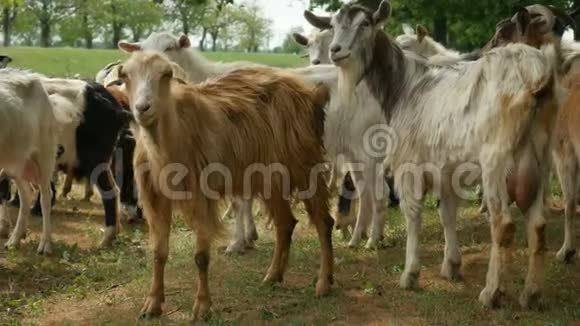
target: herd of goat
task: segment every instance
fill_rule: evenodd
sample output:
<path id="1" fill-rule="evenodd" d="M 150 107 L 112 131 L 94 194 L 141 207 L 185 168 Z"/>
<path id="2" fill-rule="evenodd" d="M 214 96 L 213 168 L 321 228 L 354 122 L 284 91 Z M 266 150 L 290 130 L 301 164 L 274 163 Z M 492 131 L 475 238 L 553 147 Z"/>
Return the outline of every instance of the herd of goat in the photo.
<path id="1" fill-rule="evenodd" d="M 305 68 L 279 69 L 246 62 L 221 63 L 209 61 L 191 46 L 188 36 L 176 37 L 168 33 L 154 33 L 141 43 L 119 42 L 119 48 L 132 55 L 125 63 L 112 63 L 98 73 L 96 82 L 49 78 L 33 72 L 5 67 L 12 59 L 0 56 L 0 203 L 19 205 L 18 219 L 5 246 L 16 247 L 25 236 L 35 186 L 40 192 L 34 210 L 42 214 L 43 224 L 38 253 L 51 253 L 51 212 L 55 187 L 50 185 L 56 170 L 67 174 L 66 194 L 74 178 L 88 180 L 87 190 L 96 185 L 104 205 L 106 230 L 101 246 L 110 246 L 119 231 L 121 202 L 135 218 L 143 214 L 148 223 L 153 257 L 152 285 L 142 311 L 144 316 L 160 315 L 164 298 L 164 271 L 168 256 L 172 211 L 178 211 L 196 234 L 194 261 L 200 273 L 194 307 L 195 319 L 206 315 L 211 308 L 208 274 L 212 241 L 224 231 L 218 205 L 226 197 L 231 203 L 226 214 L 236 218 L 228 253 L 241 253 L 258 239 L 252 208 L 254 198 L 259 198 L 276 229 L 274 256 L 263 282 L 281 282 L 288 263 L 292 234 L 297 222 L 292 211 L 291 198 L 302 201 L 320 240 L 321 254 L 316 296 L 328 295 L 333 281 L 332 229 L 335 225 L 354 248 L 368 234 L 367 248 L 376 248 L 383 238 L 388 197 L 393 205 L 399 205 L 407 223 L 406 261 L 400 284 L 405 289 L 417 288 L 420 271 L 419 248 L 423 203 L 427 192 L 435 192 L 446 244 L 440 275 L 450 280 L 462 280 L 462 259 L 456 227 L 456 213 L 461 200 L 457 187 L 456 171 L 468 163 L 477 167 L 477 175 L 469 185 L 481 185 L 491 231 L 491 251 L 486 284 L 478 299 L 486 307 L 497 307 L 502 296 L 505 256 L 514 239 L 515 227 L 509 207 L 514 202 L 526 216 L 529 264 L 520 304 L 525 308 L 535 308 L 542 296 L 546 244 L 544 206 L 548 179 L 553 165 L 560 180 L 565 201 L 565 240 L 556 258 L 569 263 L 576 255 L 573 217 L 575 212 L 580 161 L 580 135 L 576 124 L 580 119 L 580 44 L 562 37 L 567 28 L 576 31 L 573 16 L 555 8 L 539 5 L 526 6 L 497 24 L 495 34 L 483 48 L 464 54 L 446 49 L 429 37 L 426 28 L 404 26 L 404 34 L 392 39 L 382 28 L 393 10 L 386 0 L 374 11 L 356 4 L 345 4 L 333 17 L 322 17 L 306 10 L 305 17 L 316 29 L 310 36 L 294 34 L 295 41 L 307 49 L 311 65 Z M 396 134 L 397 144 L 369 151 L 368 136 L 377 127 Z M 329 214 L 329 187 L 341 186 L 337 217 Z M 7 211 L 0 214 L 0 236 L 7 236 L 11 223 Z M 354 192 L 358 201 L 356 217 L 349 217 Z M 247 178 L 247 171 L 258 164 L 262 171 Z M 10 194 L 11 181 L 17 186 L 18 196 Z"/>

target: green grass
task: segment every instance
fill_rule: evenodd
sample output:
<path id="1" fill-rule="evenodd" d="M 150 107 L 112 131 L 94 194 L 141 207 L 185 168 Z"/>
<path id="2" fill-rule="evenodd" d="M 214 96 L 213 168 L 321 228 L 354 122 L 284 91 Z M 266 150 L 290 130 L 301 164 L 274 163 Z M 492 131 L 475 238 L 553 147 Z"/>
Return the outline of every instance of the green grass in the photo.
<path id="1" fill-rule="evenodd" d="M 227 239 L 218 242 L 212 252 L 210 283 L 213 297 L 213 314 L 204 322 L 208 325 L 271 324 L 277 325 L 370 324 L 434 325 L 574 325 L 580 321 L 580 265 L 564 265 L 553 258 L 562 240 L 562 214 L 548 214 L 545 307 L 540 311 L 524 311 L 517 304 L 517 296 L 523 287 L 527 261 L 524 218 L 514 209 L 518 231 L 505 279 L 507 297 L 501 309 L 489 311 L 481 307 L 476 298 L 484 285 L 489 249 L 489 229 L 486 218 L 477 214 L 477 202 L 469 202 L 459 213 L 458 229 L 463 252 L 465 282 L 451 283 L 438 277 L 444 247 L 442 231 L 433 199 L 426 204 L 421 242 L 422 268 L 419 291 L 411 292 L 400 289 L 397 284 L 404 265 L 404 220 L 399 210 L 390 210 L 385 231 L 385 247 L 379 250 L 350 249 L 336 232 L 334 239 L 335 255 L 335 283 L 330 297 L 319 299 L 314 298 L 314 287 L 318 265 L 319 245 L 314 230 L 307 224 L 302 207 L 295 210 L 299 220 L 293 242 L 289 267 L 282 285 L 267 286 L 260 284 L 269 263 L 274 245 L 273 231 L 260 227 L 257 248 L 241 256 L 225 256 L 222 251 Z M 35 254 L 41 224 L 39 219 L 33 218 L 30 233 L 21 249 L 7 252 L 0 249 L 0 325 L 118 325 L 139 324 L 150 325 L 187 324 L 192 318 L 191 309 L 194 296 L 196 273 L 192 257 L 193 235 L 178 217 L 174 219 L 171 241 L 171 251 L 166 273 L 166 294 L 165 315 L 158 320 L 138 322 L 137 317 L 149 286 L 151 257 L 147 247 L 146 226 L 126 226 L 119 241 L 109 250 L 94 249 L 101 235 L 102 212 L 97 202 L 86 204 L 75 201 L 60 201 L 56 209 L 53 228 L 57 242 L 52 257 L 40 257 Z M 555 191 L 554 200 L 559 201 L 559 194 Z M 265 219 L 257 216 L 258 224 Z"/>
<path id="2" fill-rule="evenodd" d="M 77 75 L 82 78 L 93 78 L 99 70 L 109 63 L 118 60 L 123 60 L 128 57 L 125 53 L 119 50 L 91 50 L 72 48 L 52 48 L 11 47 L 7 48 L 0 48 L 0 55 L 9 55 L 14 60 L 11 66 L 15 67 L 24 68 L 50 76 L 55 77 L 73 77 Z M 302 59 L 295 55 L 285 54 L 259 53 L 207 52 L 205 54 L 210 60 L 227 62 L 241 60 L 255 62 L 278 67 L 294 67 L 308 64 L 306 60 Z"/>

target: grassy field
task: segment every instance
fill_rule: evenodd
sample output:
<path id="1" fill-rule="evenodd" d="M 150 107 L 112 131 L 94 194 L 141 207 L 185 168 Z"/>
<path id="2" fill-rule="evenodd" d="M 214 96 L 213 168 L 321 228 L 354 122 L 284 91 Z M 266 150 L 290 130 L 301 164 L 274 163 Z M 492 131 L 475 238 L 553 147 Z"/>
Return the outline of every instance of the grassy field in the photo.
<path id="1" fill-rule="evenodd" d="M 507 297 L 502 308 L 490 311 L 480 307 L 477 297 L 484 284 L 489 248 L 489 233 L 486 218 L 477 213 L 475 201 L 461 210 L 458 225 L 464 260 L 465 283 L 449 283 L 438 276 L 443 249 L 443 237 L 433 200 L 429 200 L 426 211 L 422 236 L 422 267 L 419 292 L 408 292 L 397 287 L 404 260 L 404 222 L 398 210 L 391 211 L 386 232 L 385 247 L 379 250 L 349 249 L 337 233 L 334 238 L 336 281 L 330 297 L 319 299 L 314 298 L 314 286 L 318 264 L 319 246 L 313 229 L 309 227 L 301 207 L 295 209 L 300 221 L 295 233 L 288 272 L 282 285 L 272 287 L 261 284 L 273 250 L 273 232 L 261 227 L 257 248 L 241 256 L 225 256 L 222 251 L 227 241 L 223 240 L 214 248 L 210 269 L 213 300 L 213 314 L 204 322 L 209 325 L 269 324 L 280 325 L 502 325 L 580 325 L 580 272 L 578 264 L 566 266 L 554 260 L 554 255 L 562 240 L 562 211 L 548 213 L 548 247 L 545 304 L 541 311 L 524 311 L 517 305 L 517 296 L 522 289 L 526 267 L 526 257 L 523 219 L 517 212 L 518 232 L 506 279 Z M 29 236 L 19 250 L 0 252 L 0 325 L 181 325 L 190 322 L 196 274 L 192 259 L 193 235 L 181 222 L 179 218 L 175 218 L 171 242 L 171 252 L 166 274 L 166 297 L 165 314 L 158 320 L 142 321 L 137 318 L 149 285 L 151 257 L 147 249 L 146 227 L 142 225 L 125 225 L 121 238 L 110 251 L 94 249 L 102 233 L 103 214 L 94 198 L 92 203 L 62 200 L 57 204 L 54 223 L 56 245 L 52 257 L 41 257 L 35 254 L 41 227 L 40 218 L 33 218 Z M 80 189 L 75 189 L 75 196 L 81 197 Z M 259 225 L 265 220 L 258 216 Z"/>
<path id="2" fill-rule="evenodd" d="M 54 77 L 74 77 L 76 74 L 83 78 L 93 78 L 99 70 L 109 63 L 127 58 L 126 54 L 119 50 L 92 50 L 68 48 L 51 48 L 47 49 L 27 47 L 11 47 L 7 48 L 0 48 L 0 55 L 9 55 L 14 61 L 10 66 L 28 69 Z M 217 61 L 235 61 L 240 60 L 256 62 L 279 67 L 294 67 L 307 64 L 306 60 L 295 55 L 283 54 L 260 53 L 256 54 L 220 52 L 207 52 L 206 54 L 209 59 Z"/>

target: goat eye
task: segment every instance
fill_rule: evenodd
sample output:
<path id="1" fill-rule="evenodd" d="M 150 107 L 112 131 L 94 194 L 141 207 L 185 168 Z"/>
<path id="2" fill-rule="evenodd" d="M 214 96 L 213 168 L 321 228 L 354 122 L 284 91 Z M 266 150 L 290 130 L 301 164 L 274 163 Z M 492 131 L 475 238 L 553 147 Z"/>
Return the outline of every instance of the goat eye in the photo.
<path id="1" fill-rule="evenodd" d="M 369 21 L 365 20 L 366 21 L 362 21 L 359 26 L 362 28 L 365 28 L 370 26 L 370 25 Z"/>
<path id="2" fill-rule="evenodd" d="M 164 78 L 168 78 L 169 79 L 173 78 L 173 71 L 170 70 L 170 71 L 165 72 L 162 77 Z"/>

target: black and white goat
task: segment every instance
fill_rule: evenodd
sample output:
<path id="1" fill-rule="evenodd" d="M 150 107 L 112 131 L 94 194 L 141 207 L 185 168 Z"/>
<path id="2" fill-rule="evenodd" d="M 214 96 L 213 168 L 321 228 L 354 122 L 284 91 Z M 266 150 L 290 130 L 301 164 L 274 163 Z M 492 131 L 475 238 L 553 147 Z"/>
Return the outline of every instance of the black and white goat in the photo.
<path id="1" fill-rule="evenodd" d="M 117 101 L 105 87 L 97 83 L 78 80 L 56 79 L 45 78 L 41 76 L 40 79 L 44 88 L 49 95 L 50 101 L 56 110 L 61 110 L 74 113 L 72 121 L 64 126 L 58 141 L 62 149 L 62 153 L 57 160 L 57 169 L 76 179 L 89 179 L 91 184 L 96 185 L 100 193 L 105 211 L 105 233 L 100 246 L 109 246 L 115 238 L 119 228 L 119 207 L 118 202 L 119 192 L 111 168 L 111 162 L 120 132 L 131 118 L 131 114 L 123 110 Z M 25 200 L 20 207 L 30 207 Z"/>

